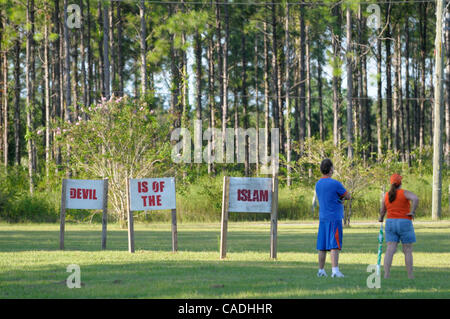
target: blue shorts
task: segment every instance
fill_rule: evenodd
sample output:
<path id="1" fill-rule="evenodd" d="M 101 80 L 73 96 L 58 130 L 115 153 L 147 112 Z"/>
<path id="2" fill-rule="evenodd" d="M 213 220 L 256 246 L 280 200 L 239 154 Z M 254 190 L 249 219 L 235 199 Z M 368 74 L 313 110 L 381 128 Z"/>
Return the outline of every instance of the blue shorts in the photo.
<path id="1" fill-rule="evenodd" d="M 342 250 L 342 239 L 343 235 L 342 228 L 342 220 L 332 220 L 330 221 L 324 220 L 319 222 L 319 226 L 317 240 L 317 250 L 328 251 L 332 249 L 337 249 Z"/>
<path id="2" fill-rule="evenodd" d="M 407 219 L 386 219 L 385 231 L 386 237 L 386 242 L 397 242 L 401 241 L 404 244 L 412 243 L 416 242 L 416 239 L 413 225 L 411 220 Z"/>

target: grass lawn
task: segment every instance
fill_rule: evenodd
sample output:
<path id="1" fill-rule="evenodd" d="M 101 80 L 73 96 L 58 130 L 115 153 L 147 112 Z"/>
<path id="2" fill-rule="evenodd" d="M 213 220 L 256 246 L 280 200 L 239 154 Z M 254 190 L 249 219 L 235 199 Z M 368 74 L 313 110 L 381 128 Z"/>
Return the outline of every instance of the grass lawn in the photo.
<path id="1" fill-rule="evenodd" d="M 272 261 L 269 256 L 270 240 L 268 223 L 229 223 L 227 260 L 219 260 L 220 224 L 178 224 L 179 251 L 172 254 L 170 224 L 135 224 L 135 255 L 127 252 L 127 231 L 119 229 L 118 225 L 108 225 L 108 250 L 101 251 L 101 225 L 87 225 L 66 224 L 65 251 L 59 251 L 59 224 L 0 224 L 0 299 L 11 298 L 279 298 L 450 298 L 450 221 L 433 222 L 419 221 L 415 223 L 417 242 L 414 247 L 414 260 L 415 280 L 408 280 L 401 248 L 394 257 L 390 280 L 381 279 L 381 289 L 368 289 L 365 282 L 370 273 L 366 272 L 367 266 L 376 263 L 379 223 L 353 223 L 351 228 L 344 229 L 343 250 L 340 257 L 340 268 L 346 278 L 317 278 L 317 254 L 315 250 L 317 223 L 280 222 L 278 228 L 278 258 Z M 65 281 L 70 274 L 66 272 L 66 267 L 71 264 L 80 265 L 82 287 L 78 289 L 67 289 Z M 326 271 L 331 275 L 330 257 L 327 258 Z"/>

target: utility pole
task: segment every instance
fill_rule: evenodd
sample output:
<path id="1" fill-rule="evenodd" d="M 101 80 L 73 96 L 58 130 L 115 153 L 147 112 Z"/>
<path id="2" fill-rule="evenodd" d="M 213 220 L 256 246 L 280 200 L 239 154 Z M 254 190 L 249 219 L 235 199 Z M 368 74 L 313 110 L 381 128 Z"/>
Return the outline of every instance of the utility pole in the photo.
<path id="1" fill-rule="evenodd" d="M 445 0 L 436 0 L 436 27 L 435 50 L 435 64 L 436 68 L 435 75 L 434 110 L 434 127 L 433 148 L 433 173 L 432 206 L 432 220 L 437 220 L 441 217 L 442 179 L 442 175 L 441 171 L 442 167 L 442 157 L 443 159 L 442 149 L 443 143 L 442 143 L 443 105 L 444 100 L 443 83 L 444 53 L 442 43 L 442 38 L 444 25 L 443 17 L 445 5 L 444 6 Z"/>

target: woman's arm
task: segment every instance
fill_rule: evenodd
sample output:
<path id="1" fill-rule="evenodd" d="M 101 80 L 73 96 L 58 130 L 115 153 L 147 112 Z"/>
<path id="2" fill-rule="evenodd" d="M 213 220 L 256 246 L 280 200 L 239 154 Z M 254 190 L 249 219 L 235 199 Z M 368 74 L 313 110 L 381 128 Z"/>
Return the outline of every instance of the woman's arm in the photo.
<path id="1" fill-rule="evenodd" d="M 412 207 L 411 212 L 406 216 L 410 216 L 414 217 L 417 206 L 419 201 L 417 196 L 413 193 L 409 191 L 405 190 L 404 189 L 404 194 L 405 196 L 408 200 L 412 201 Z"/>
<path id="2" fill-rule="evenodd" d="M 379 218 L 379 222 L 383 222 L 384 217 L 386 213 L 386 208 L 384 198 L 383 199 L 381 202 L 380 213 Z"/>

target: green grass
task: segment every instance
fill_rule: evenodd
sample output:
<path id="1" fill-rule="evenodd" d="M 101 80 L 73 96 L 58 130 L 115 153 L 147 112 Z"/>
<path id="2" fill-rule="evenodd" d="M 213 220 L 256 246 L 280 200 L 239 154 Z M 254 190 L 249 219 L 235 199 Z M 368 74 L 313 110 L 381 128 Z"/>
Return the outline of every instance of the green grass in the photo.
<path id="1" fill-rule="evenodd" d="M 390 280 L 381 279 L 381 289 L 369 289 L 366 285 L 368 264 L 376 264 L 378 223 L 353 223 L 352 227 L 344 229 L 344 247 L 340 259 L 340 269 L 347 276 L 342 279 L 316 277 L 317 267 L 316 239 L 317 221 L 307 223 L 281 222 L 278 228 L 278 258 L 272 261 L 269 256 L 270 239 L 268 222 L 238 222 L 229 224 L 227 259 L 219 260 L 220 223 L 201 224 L 179 223 L 179 251 L 172 254 L 170 224 L 135 224 L 136 254 L 127 253 L 127 231 L 119 229 L 117 225 L 108 225 L 108 250 L 100 251 L 101 229 L 100 224 L 88 225 L 66 224 L 65 251 L 59 251 L 59 224 L 0 224 L 0 299 L 9 298 L 450 298 L 450 221 L 415 223 L 417 242 L 414 247 L 414 262 L 415 280 L 408 280 L 401 250 L 394 257 Z M 65 268 L 70 264 L 78 264 L 81 269 L 82 288 L 78 289 L 67 289 L 65 281 L 69 275 Z M 330 275 L 331 267 L 328 257 L 326 269 Z"/>

